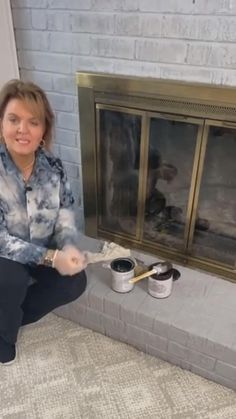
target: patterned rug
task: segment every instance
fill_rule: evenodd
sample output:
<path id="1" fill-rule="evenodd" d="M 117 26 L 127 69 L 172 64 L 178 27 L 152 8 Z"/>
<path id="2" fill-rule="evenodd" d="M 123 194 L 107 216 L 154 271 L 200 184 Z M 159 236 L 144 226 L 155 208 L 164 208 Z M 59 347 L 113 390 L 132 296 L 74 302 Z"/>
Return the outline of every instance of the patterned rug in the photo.
<path id="1" fill-rule="evenodd" d="M 74 323 L 51 314 L 39 322 L 21 329 L 18 344 L 18 360 L 11 366 L 0 366 L 0 419 L 7 419 L 114 419 L 119 418 L 182 419 L 187 418 L 236 419 L 236 393 L 228 389 L 139 351 L 130 346 L 81 327 Z"/>

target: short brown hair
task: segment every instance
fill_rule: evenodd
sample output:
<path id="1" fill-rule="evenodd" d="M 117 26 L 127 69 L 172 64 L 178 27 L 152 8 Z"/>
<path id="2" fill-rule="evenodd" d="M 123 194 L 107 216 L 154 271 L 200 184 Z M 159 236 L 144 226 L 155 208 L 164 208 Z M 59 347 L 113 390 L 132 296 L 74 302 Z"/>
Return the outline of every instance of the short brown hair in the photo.
<path id="1" fill-rule="evenodd" d="M 52 109 L 45 93 L 39 86 L 31 82 L 24 82 L 18 79 L 14 79 L 7 82 L 3 87 L 0 92 L 0 120 L 2 120 L 5 112 L 6 107 L 11 99 L 18 99 L 23 101 L 26 105 L 30 105 L 29 107 L 42 121 L 44 123 L 45 129 L 43 137 L 45 141 L 45 147 L 49 150 L 52 140 L 52 135 L 54 123 L 54 115 Z"/>

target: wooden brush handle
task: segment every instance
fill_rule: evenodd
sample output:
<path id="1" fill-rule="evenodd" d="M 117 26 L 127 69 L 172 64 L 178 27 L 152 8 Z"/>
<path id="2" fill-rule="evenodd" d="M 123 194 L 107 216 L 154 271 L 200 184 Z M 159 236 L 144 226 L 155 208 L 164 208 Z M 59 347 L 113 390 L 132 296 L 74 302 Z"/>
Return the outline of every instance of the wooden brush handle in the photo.
<path id="1" fill-rule="evenodd" d="M 129 279 L 129 283 L 135 283 L 142 279 L 143 279 L 153 274 L 156 274 L 157 272 L 157 270 L 155 269 L 153 269 L 149 271 L 135 277 L 130 280 Z"/>

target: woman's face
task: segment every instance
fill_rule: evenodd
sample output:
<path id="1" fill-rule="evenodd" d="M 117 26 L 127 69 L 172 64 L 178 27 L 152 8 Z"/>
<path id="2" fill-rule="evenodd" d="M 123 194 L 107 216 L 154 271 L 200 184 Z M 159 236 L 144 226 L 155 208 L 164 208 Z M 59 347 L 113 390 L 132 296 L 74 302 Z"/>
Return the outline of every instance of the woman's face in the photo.
<path id="1" fill-rule="evenodd" d="M 11 154 L 25 156 L 33 155 L 39 146 L 41 140 L 42 140 L 45 128 L 43 122 L 36 116 L 32 114 L 28 106 L 20 99 L 11 99 L 6 106 L 1 125 L 2 136 L 4 139 L 7 148 Z"/>

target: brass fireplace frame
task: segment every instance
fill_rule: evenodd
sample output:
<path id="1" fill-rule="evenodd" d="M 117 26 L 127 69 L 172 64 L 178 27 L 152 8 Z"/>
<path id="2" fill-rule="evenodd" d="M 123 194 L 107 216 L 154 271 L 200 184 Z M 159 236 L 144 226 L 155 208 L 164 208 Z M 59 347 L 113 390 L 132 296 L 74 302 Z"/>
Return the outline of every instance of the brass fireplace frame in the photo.
<path id="1" fill-rule="evenodd" d="M 236 281 L 236 272 L 231 266 L 204 258 L 192 257 L 187 250 L 193 239 L 196 214 L 207 140 L 208 129 L 210 125 L 236 129 L 236 89 L 229 87 L 221 87 L 204 84 L 178 82 L 166 80 L 122 76 L 100 73 L 91 73 L 77 72 L 76 79 L 78 88 L 80 123 L 81 151 L 82 162 L 85 224 L 85 232 L 88 236 L 110 240 L 131 247 L 152 253 L 164 258 L 169 258 L 181 264 L 192 266 L 217 274 L 232 281 Z M 142 228 L 146 191 L 147 168 L 148 138 L 150 116 L 157 116 L 159 112 L 163 112 L 172 119 L 192 122 L 198 125 L 198 132 L 188 205 L 185 232 L 185 254 L 156 243 L 140 240 L 140 232 Z M 119 234 L 103 230 L 99 226 L 99 191 L 100 175 L 97 163 L 97 157 L 99 153 L 99 136 L 98 113 L 100 109 L 122 110 L 141 115 L 143 119 L 141 137 L 141 160 L 143 164 L 142 171 L 143 181 L 139 183 L 138 199 L 140 203 L 138 207 L 137 226 L 137 234 L 134 240 L 125 234 Z"/>

